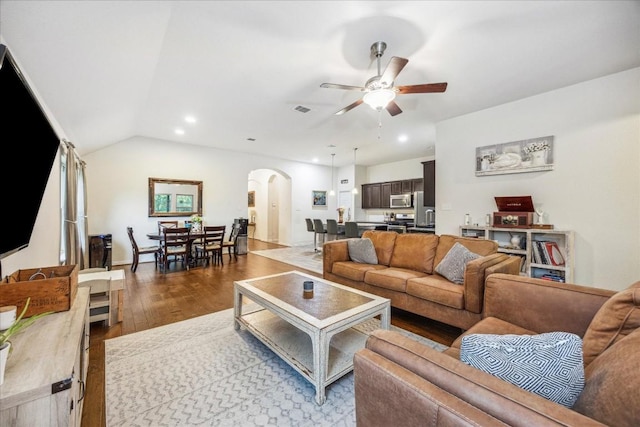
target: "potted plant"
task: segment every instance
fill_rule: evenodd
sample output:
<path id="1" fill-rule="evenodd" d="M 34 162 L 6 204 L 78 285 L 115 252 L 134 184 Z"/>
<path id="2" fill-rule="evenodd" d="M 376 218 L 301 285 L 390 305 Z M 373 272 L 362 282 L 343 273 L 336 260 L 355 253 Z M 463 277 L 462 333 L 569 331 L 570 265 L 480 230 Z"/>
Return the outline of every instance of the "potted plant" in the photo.
<path id="1" fill-rule="evenodd" d="M 191 216 L 192 231 L 197 232 L 201 231 L 202 229 L 202 217 L 197 214 L 195 214 Z"/>
<path id="2" fill-rule="evenodd" d="M 32 324 L 38 319 L 54 312 L 47 312 L 34 315 L 26 319 L 23 319 L 30 302 L 30 298 L 29 296 L 22 311 L 13 324 L 8 328 L 6 330 L 0 331 L 0 386 L 4 380 L 4 373 L 6 366 L 8 357 L 12 349 L 11 343 L 9 339 L 14 335 Z"/>

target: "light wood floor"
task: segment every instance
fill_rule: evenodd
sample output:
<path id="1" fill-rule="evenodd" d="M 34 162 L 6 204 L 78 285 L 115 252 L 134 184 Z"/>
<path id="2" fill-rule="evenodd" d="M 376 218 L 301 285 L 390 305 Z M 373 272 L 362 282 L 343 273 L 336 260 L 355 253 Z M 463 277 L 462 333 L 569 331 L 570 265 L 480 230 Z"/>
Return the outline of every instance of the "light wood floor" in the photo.
<path id="1" fill-rule="evenodd" d="M 115 266 L 114 269 L 124 269 L 126 274 L 126 287 L 124 295 L 123 321 L 108 327 L 103 321 L 91 324 L 89 366 L 82 420 L 82 427 L 102 427 L 106 425 L 105 414 L 104 340 L 192 318 L 233 307 L 233 281 L 288 271 L 295 269 L 320 277 L 317 273 L 249 253 L 233 259 L 224 254 L 224 265 L 199 266 L 186 271 L 179 264 L 166 274 L 157 271 L 152 263 L 141 263 L 135 273 L 130 271 L 130 266 Z M 459 329 L 392 308 L 392 324 L 438 342 L 448 345 L 461 333 Z M 249 251 L 282 247 L 282 246 L 249 239 Z"/>

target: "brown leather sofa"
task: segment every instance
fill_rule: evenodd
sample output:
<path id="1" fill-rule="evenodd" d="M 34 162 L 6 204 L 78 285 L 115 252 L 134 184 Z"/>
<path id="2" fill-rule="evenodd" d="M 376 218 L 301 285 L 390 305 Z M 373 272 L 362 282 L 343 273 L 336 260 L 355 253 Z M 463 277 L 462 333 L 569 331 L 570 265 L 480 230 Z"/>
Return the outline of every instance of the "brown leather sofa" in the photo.
<path id="1" fill-rule="evenodd" d="M 463 329 L 467 329 L 481 320 L 485 276 L 492 273 L 519 274 L 520 258 L 497 252 L 498 244 L 490 240 L 460 237 L 451 235 L 420 234 L 401 234 L 391 231 L 379 231 L 367 230 L 361 237 L 371 239 L 378 259 L 378 264 L 369 264 L 354 262 L 350 260 L 347 240 L 330 241 L 323 245 L 323 278 L 389 299 L 392 306 Z M 457 284 L 436 273 L 435 269 L 456 242 L 482 257 L 471 261 L 466 265 L 463 284 Z"/>
<path id="2" fill-rule="evenodd" d="M 395 425 L 410 426 L 601 426 L 605 425 L 623 427 L 640 425 L 640 371 L 638 364 L 640 345 L 640 281 L 621 292 L 495 273 L 486 279 L 483 320 L 467 331 L 442 353 L 394 331 L 376 330 L 369 338 L 365 348 L 357 352 L 354 358 L 356 417 L 358 425 L 370 427 Z M 537 334 L 556 331 L 571 332 L 581 337 L 585 375 L 584 388 L 571 408 L 560 405 L 459 361 L 461 338 L 467 334 Z"/>

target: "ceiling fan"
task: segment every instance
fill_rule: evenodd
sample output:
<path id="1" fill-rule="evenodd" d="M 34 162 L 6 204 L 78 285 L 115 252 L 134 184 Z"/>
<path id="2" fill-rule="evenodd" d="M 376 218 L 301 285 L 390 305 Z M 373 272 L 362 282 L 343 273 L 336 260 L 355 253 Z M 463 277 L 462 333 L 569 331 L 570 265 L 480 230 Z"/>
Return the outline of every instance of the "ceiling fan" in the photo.
<path id="1" fill-rule="evenodd" d="M 392 57 L 383 73 L 381 73 L 380 60 L 387 46 L 385 42 L 380 41 L 375 43 L 371 46 L 371 54 L 377 58 L 377 66 L 378 74 L 368 80 L 363 87 L 329 83 L 323 83 L 319 87 L 359 91 L 365 93 L 362 98 L 335 113 L 335 115 L 341 115 L 351 110 L 364 102 L 369 105 L 374 109 L 381 111 L 384 107 L 392 117 L 403 112 L 394 100 L 397 94 L 434 93 L 444 92 L 447 87 L 447 83 L 437 83 L 401 86 L 394 86 L 393 84 L 396 77 L 408 62 L 408 59 L 397 57 Z"/>

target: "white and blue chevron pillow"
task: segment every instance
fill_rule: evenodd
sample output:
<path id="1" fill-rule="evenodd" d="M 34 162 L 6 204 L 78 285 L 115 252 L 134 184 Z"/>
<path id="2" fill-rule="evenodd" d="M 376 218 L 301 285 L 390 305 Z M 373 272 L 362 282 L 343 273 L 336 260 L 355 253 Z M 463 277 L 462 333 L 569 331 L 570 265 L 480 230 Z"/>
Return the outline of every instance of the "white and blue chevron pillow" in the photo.
<path id="1" fill-rule="evenodd" d="M 536 335 L 516 335 L 470 334 L 462 338 L 460 360 L 465 363 L 499 378 L 569 408 L 574 404 L 584 388 L 584 371 L 581 338 L 574 334 L 563 332 L 552 332 Z"/>

